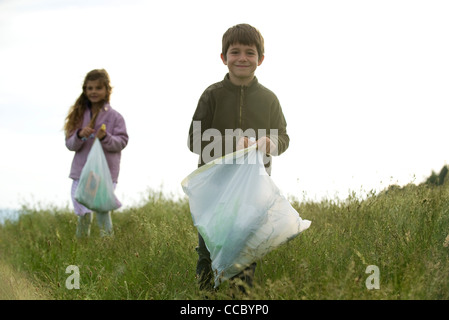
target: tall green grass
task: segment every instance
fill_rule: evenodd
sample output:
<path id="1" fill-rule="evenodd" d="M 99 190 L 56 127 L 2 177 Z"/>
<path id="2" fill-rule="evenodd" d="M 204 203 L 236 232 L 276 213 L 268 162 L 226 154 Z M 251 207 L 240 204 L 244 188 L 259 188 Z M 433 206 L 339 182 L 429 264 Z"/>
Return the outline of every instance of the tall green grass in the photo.
<path id="1" fill-rule="evenodd" d="M 258 261 L 254 286 L 246 296 L 239 295 L 228 281 L 209 299 L 449 299 L 449 197 L 447 188 L 410 185 L 403 188 L 393 187 L 379 194 L 371 193 L 363 200 L 355 194 L 344 200 L 325 200 L 318 202 L 290 199 L 302 218 L 312 220 L 311 227 L 290 242 L 276 249 Z M 199 291 L 195 277 L 197 232 L 192 223 L 187 199 L 173 200 L 158 193 L 150 192 L 143 205 L 113 214 L 114 238 L 101 238 L 94 220 L 90 239 L 79 239 L 75 237 L 77 218 L 69 209 L 52 208 L 44 209 L 22 208 L 19 220 L 0 226 L 0 259 L 18 272 L 27 274 L 37 291 L 52 299 L 204 299 L 204 293 Z M 71 265 L 78 266 L 80 273 L 80 289 L 68 289 L 65 282 L 72 273 L 66 273 L 66 268 Z M 379 289 L 368 289 L 365 282 L 370 275 L 366 270 L 370 264 L 379 267 Z"/>

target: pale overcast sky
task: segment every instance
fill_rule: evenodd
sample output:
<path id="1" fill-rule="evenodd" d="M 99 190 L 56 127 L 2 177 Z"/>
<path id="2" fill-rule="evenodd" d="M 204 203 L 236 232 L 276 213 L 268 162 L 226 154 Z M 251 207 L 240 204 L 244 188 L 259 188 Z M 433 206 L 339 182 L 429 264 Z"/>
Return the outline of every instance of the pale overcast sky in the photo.
<path id="1" fill-rule="evenodd" d="M 277 185 L 286 195 L 311 199 L 346 197 L 349 191 L 381 190 L 394 183 L 422 182 L 433 170 L 438 171 L 449 161 L 449 151 L 446 147 L 449 97 L 449 2 L 404 0 L 372 1 L 197 1 L 96 1 L 0 0 L 0 134 L 2 141 L 0 164 L 0 208 L 18 208 L 23 204 L 44 206 L 51 205 L 71 207 L 69 169 L 74 154 L 65 148 L 62 128 L 67 111 L 79 95 L 85 74 L 92 69 L 104 68 L 109 72 L 114 89 L 110 104 L 125 117 L 130 140 L 123 154 L 117 194 L 125 207 L 138 203 L 150 188 L 182 196 L 181 180 L 196 168 L 197 157 L 188 150 L 186 143 L 190 122 L 200 96 L 207 86 L 222 79 L 228 70 L 220 60 L 221 37 L 228 28 L 239 23 L 250 23 L 260 30 L 265 39 L 265 60 L 255 73 L 259 81 L 278 95 L 286 118 L 291 141 L 289 149 L 282 155 L 274 159 L 272 176 Z"/>

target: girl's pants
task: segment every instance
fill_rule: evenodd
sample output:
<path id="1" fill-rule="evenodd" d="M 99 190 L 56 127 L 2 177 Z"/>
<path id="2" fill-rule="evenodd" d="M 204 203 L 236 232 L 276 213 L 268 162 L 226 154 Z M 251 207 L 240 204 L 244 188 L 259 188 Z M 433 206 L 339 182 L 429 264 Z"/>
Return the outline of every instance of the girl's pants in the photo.
<path id="1" fill-rule="evenodd" d="M 113 236 L 113 229 L 111 216 L 111 212 L 96 212 L 96 217 L 97 223 L 99 227 L 101 236 Z M 93 218 L 93 213 L 89 212 L 82 216 L 78 216 L 78 222 L 76 232 L 77 237 L 81 238 L 84 237 L 88 237 L 90 234 L 90 230 Z"/>
<path id="2" fill-rule="evenodd" d="M 198 247 L 195 247 L 199 257 L 198 258 L 196 270 L 200 290 L 212 290 L 214 285 L 213 284 L 213 272 L 211 267 L 211 263 L 210 254 L 201 235 L 198 232 Z M 253 280 L 255 272 L 256 267 L 256 263 L 252 263 L 252 264 L 240 273 L 230 279 L 231 281 L 237 279 L 242 280 L 250 289 L 253 285 Z M 241 292 L 246 293 L 245 287 L 239 285 L 238 288 Z"/>
<path id="3" fill-rule="evenodd" d="M 77 238 L 86 237 L 90 235 L 90 231 L 91 225 L 93 218 L 93 214 L 90 209 L 87 208 L 81 204 L 75 199 L 75 195 L 79 180 L 73 180 L 72 185 L 71 192 L 71 196 L 74 208 L 75 214 L 78 215 L 78 223 L 76 232 Z M 100 236 L 107 236 L 105 235 L 113 236 L 113 230 L 111 216 L 111 212 L 97 212 L 96 215 L 97 222 L 100 229 Z M 114 190 L 116 186 L 116 183 L 114 183 Z"/>

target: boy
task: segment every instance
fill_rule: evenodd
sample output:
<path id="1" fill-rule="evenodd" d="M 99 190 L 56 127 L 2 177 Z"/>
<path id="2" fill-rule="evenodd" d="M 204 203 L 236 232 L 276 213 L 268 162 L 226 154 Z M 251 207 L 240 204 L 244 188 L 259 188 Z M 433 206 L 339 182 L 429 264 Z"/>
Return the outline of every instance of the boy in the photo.
<path id="1" fill-rule="evenodd" d="M 271 175 L 271 155 L 280 155 L 288 148 L 289 140 L 286 130 L 286 122 L 279 102 L 275 94 L 260 84 L 255 76 L 255 71 L 262 63 L 264 59 L 264 39 L 257 29 L 247 24 L 239 24 L 228 29 L 223 36 L 221 58 L 229 71 L 223 81 L 213 84 L 206 89 L 200 98 L 190 126 L 188 144 L 191 151 L 199 155 L 198 167 L 212 160 L 256 143 L 259 149 L 264 151 L 265 155 L 264 162 L 267 173 Z M 200 234 L 198 234 L 199 242 L 197 249 L 199 257 L 196 270 L 201 290 L 209 290 L 213 288 L 212 280 L 213 276 L 210 255 Z M 251 288 L 256 265 L 255 263 L 236 276 L 242 280 Z"/>

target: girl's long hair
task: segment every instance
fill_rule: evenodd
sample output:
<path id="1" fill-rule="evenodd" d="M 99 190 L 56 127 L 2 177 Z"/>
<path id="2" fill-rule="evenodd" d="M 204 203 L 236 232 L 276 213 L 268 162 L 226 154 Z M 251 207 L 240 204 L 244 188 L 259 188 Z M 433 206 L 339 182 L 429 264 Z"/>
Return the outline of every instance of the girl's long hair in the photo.
<path id="1" fill-rule="evenodd" d="M 89 103 L 90 103 L 86 95 L 86 90 L 87 82 L 90 81 L 100 80 L 106 88 L 106 93 L 105 102 L 109 102 L 111 91 L 112 93 L 112 88 L 110 84 L 110 79 L 108 73 L 103 69 L 96 69 L 89 72 L 85 77 L 82 88 L 82 92 L 76 101 L 74 105 L 70 107 L 68 114 L 65 120 L 64 130 L 66 137 L 70 136 L 77 129 L 82 125 L 83 116 L 86 109 Z"/>

